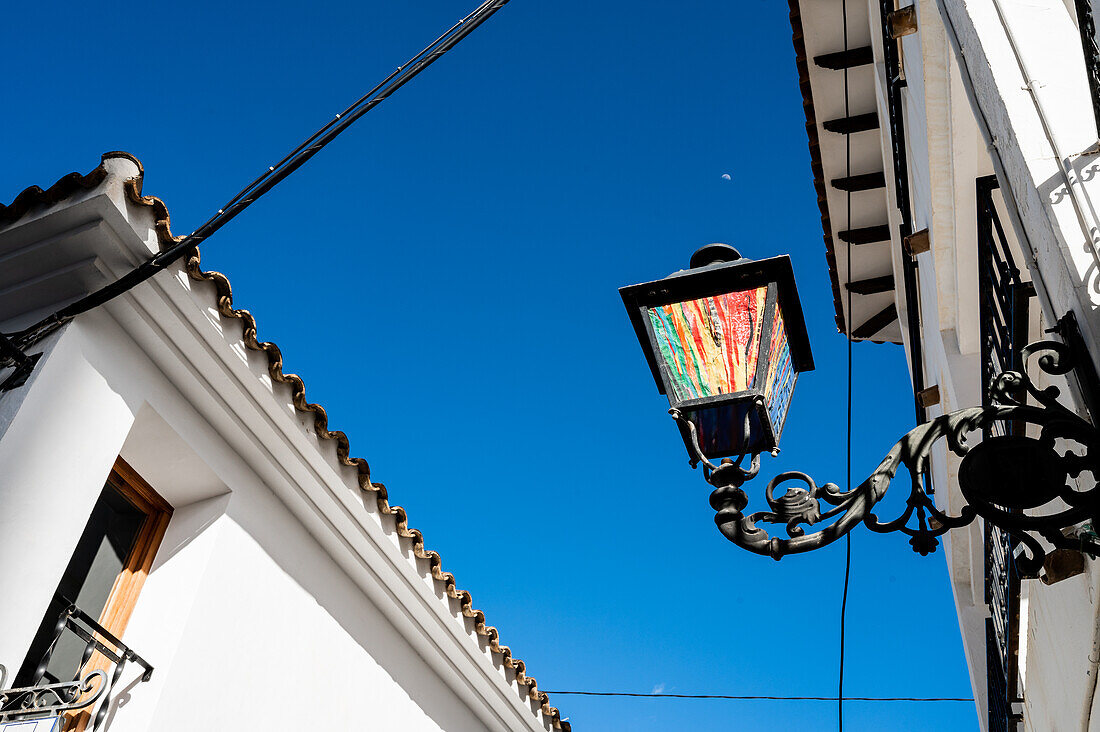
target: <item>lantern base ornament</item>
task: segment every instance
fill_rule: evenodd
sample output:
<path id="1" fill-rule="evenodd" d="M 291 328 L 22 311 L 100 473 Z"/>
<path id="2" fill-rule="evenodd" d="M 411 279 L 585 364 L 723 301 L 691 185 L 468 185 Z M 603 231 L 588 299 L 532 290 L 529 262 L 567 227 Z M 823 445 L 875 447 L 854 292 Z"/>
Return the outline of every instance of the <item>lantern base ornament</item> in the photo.
<path id="1" fill-rule="evenodd" d="M 703 456 L 693 423 L 674 408 L 669 411 L 693 444 L 692 466 L 702 463 L 705 479 L 715 488 L 710 497 L 718 528 L 728 540 L 750 551 L 775 558 L 810 551 L 833 543 L 861 522 L 878 534 L 899 531 L 909 536 L 913 549 L 924 556 L 937 550 L 939 536 L 954 528 L 966 526 L 979 517 L 1007 532 L 1019 542 L 1015 563 L 1021 577 L 1038 577 L 1049 549 L 1069 549 L 1100 556 L 1100 541 L 1092 527 L 1100 527 L 1100 430 L 1058 401 L 1059 390 L 1053 386 L 1040 390 L 1025 373 L 1010 371 L 998 375 L 990 386 L 991 406 L 965 408 L 935 418 L 911 430 L 894 446 L 867 480 L 846 492 L 832 482 L 819 486 L 809 475 L 791 471 L 774 476 L 764 491 L 769 510 L 744 514 L 750 500 L 741 485 L 758 475 L 761 453 L 723 459 L 717 466 Z M 941 438 L 952 452 L 963 458 L 959 470 L 960 491 L 966 503 L 955 516 L 938 509 L 924 486 L 932 449 Z M 1065 375 L 1074 368 L 1069 346 L 1056 341 L 1038 341 L 1021 350 L 1025 366 L 1033 355 L 1040 369 L 1049 375 Z M 910 472 L 910 493 L 899 516 L 883 522 L 874 512 L 902 465 Z M 1025 434 L 992 436 L 971 447 L 967 435 L 1000 422 L 1016 424 Z M 787 538 L 771 537 L 760 524 L 784 524 Z M 1027 404 L 1029 395 L 1038 406 Z"/>

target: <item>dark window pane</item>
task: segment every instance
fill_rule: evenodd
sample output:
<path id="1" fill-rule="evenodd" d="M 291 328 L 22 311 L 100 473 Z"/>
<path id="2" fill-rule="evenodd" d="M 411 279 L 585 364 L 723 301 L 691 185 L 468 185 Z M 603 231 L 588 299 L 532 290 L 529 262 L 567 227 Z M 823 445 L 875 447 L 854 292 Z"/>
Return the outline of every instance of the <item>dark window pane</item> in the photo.
<path id="1" fill-rule="evenodd" d="M 70 601 L 92 617 L 100 619 L 115 581 L 123 569 L 142 526 L 147 517 L 124 498 L 111 485 L 107 485 L 97 501 L 71 560 L 59 584 L 56 595 L 42 623 L 16 681 L 16 685 L 34 684 L 34 674 L 55 636 L 58 617 Z M 64 631 L 56 644 L 47 667 L 46 681 L 70 680 L 76 676 L 86 645 L 70 631 Z"/>

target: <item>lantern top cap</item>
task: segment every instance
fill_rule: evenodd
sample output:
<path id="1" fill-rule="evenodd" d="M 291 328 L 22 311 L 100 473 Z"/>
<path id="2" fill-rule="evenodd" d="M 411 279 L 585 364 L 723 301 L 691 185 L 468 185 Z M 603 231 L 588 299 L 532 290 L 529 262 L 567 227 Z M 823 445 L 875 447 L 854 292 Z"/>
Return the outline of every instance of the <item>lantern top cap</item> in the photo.
<path id="1" fill-rule="evenodd" d="M 659 390 L 664 393 L 656 355 L 651 347 L 644 309 L 726 293 L 775 285 L 788 337 L 793 366 L 798 372 L 814 370 L 814 363 L 802 309 L 789 256 L 785 255 L 760 260 L 742 259 L 734 248 L 724 244 L 710 244 L 699 250 L 691 261 L 693 268 L 676 272 L 661 280 L 640 283 L 620 288 L 620 293 Z M 724 257 L 738 256 L 732 261 L 721 261 L 714 257 L 720 254 Z"/>
<path id="2" fill-rule="evenodd" d="M 695 251 L 691 257 L 689 267 L 693 269 L 707 266 L 712 264 L 733 262 L 742 259 L 740 252 L 732 246 L 724 243 L 710 243 Z"/>

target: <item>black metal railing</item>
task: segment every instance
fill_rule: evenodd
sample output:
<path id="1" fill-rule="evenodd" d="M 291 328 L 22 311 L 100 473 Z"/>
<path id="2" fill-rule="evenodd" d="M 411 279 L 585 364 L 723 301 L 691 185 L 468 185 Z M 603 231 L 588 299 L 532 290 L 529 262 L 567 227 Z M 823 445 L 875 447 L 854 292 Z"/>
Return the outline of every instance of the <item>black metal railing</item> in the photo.
<path id="1" fill-rule="evenodd" d="M 890 36 L 888 16 L 897 9 L 898 0 L 880 0 L 879 5 L 884 67 L 886 78 L 886 95 L 895 196 L 901 219 L 898 234 L 903 240 L 913 233 L 912 215 L 910 197 L 902 92 L 907 84 L 902 74 L 899 42 Z M 926 409 L 917 397 L 925 388 L 922 338 L 920 332 L 920 316 L 917 283 L 917 264 L 913 256 L 903 256 L 902 261 L 903 286 L 906 304 L 906 327 L 909 338 L 910 364 L 913 381 L 915 417 L 918 425 L 927 421 Z"/>
<path id="2" fill-rule="evenodd" d="M 1097 44 L 1096 29 L 1092 6 L 1092 0 L 1075 0 L 1075 7 L 1082 46 L 1094 117 L 1097 125 L 1098 135 L 1100 137 L 1100 48 Z"/>
<path id="3" fill-rule="evenodd" d="M 1021 348 L 1029 342 L 1030 299 L 1035 295 L 1034 285 L 1026 281 L 1015 263 L 1008 237 L 997 213 L 995 192 L 998 188 L 996 176 L 986 176 L 976 181 L 977 200 L 982 406 L 991 405 L 989 386 L 997 375 L 1005 371 L 1023 371 Z M 1018 674 L 1020 577 L 1015 568 L 1013 558 L 1016 542 L 1010 535 L 986 522 L 985 527 L 985 600 L 992 614 L 987 623 L 987 673 L 990 732 L 1014 730 L 1019 718 L 1012 710 L 1013 703 L 1020 701 L 1017 680 Z M 986 427 L 983 438 L 1020 433 L 1024 426 L 1010 422 L 1002 422 Z"/>
<path id="4" fill-rule="evenodd" d="M 0 665 L 0 723 L 12 721 L 58 716 L 91 708 L 98 702 L 99 706 L 90 727 L 93 731 L 101 728 L 108 712 L 112 694 L 128 662 L 135 663 L 145 669 L 140 680 L 148 682 L 153 672 L 152 666 L 73 603 L 58 595 L 54 601 L 63 606 L 55 624 L 53 637 L 37 666 L 29 683 L 18 688 L 6 689 L 6 670 Z M 71 637 L 83 643 L 83 650 L 72 671 L 71 680 L 63 680 L 51 663 L 59 644 Z"/>
<path id="5" fill-rule="evenodd" d="M 1008 238 L 997 212 L 994 193 L 999 187 L 995 176 L 985 176 L 976 181 L 979 265 L 980 330 L 982 370 L 983 406 L 989 406 L 989 385 L 994 377 L 1004 371 L 1023 371 L 1020 349 L 1028 343 L 1028 324 L 1030 300 L 1035 294 L 1033 283 L 1024 280 L 1020 269 L 1016 266 Z M 997 434 L 1012 434 L 1019 426 L 1008 424 L 993 428 Z"/>
<path id="6" fill-rule="evenodd" d="M 1017 719 L 1013 715 L 1007 686 L 1002 654 L 998 650 L 998 641 L 993 619 L 986 619 L 986 652 L 988 683 L 988 700 L 989 712 L 988 732 L 1015 732 Z"/>

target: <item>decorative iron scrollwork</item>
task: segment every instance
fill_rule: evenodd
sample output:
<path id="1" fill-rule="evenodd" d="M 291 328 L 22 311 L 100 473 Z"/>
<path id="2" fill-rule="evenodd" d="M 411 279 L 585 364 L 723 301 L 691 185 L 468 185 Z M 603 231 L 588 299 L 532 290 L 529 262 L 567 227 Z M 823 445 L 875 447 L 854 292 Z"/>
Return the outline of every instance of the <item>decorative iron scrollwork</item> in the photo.
<path id="1" fill-rule="evenodd" d="M 47 717 L 90 707 L 100 701 L 99 708 L 90 724 L 92 732 L 100 730 L 105 722 L 111 702 L 111 695 L 117 687 L 127 662 L 133 662 L 145 669 L 140 678 L 144 682 L 150 681 L 154 668 L 76 605 L 58 593 L 53 600 L 61 608 L 55 624 L 53 636 L 31 679 L 31 686 L 5 690 L 7 671 L 0 663 L 0 722 Z M 72 681 L 47 684 L 43 683 L 57 644 L 67 630 L 86 643 Z M 85 670 L 95 656 L 114 667 L 109 678 L 106 669 Z"/>
<path id="2" fill-rule="evenodd" d="M 1066 532 L 1087 522 L 1100 527 L 1100 434 L 1094 426 L 1058 401 L 1059 391 L 1054 385 L 1040 390 L 1025 373 L 1012 371 L 999 374 L 990 386 L 992 406 L 966 408 L 937 417 L 911 430 L 894 446 L 870 476 L 855 488 L 845 491 L 832 482 L 819 486 L 806 473 L 784 472 L 771 479 L 764 493 L 770 510 L 744 514 L 749 501 L 741 486 L 758 473 L 760 454 L 752 455 L 749 469 L 741 467 L 746 455 L 715 465 L 704 457 L 695 439 L 696 456 L 703 465 L 705 479 L 715 487 L 710 498 L 718 528 L 728 540 L 752 552 L 779 559 L 785 555 L 806 552 L 832 543 L 862 522 L 872 531 L 883 533 L 898 531 L 908 535 L 913 549 L 924 556 L 936 550 L 939 537 L 951 529 L 966 526 L 979 516 L 1014 536 L 1023 547 L 1015 563 L 1022 577 L 1037 577 L 1048 549 L 1040 539 L 1057 548 L 1100 554 L 1100 544 L 1089 531 Z M 963 458 L 959 472 L 960 490 L 967 503 L 956 516 L 940 511 L 924 488 L 932 449 L 941 438 L 953 453 Z M 1064 343 L 1041 340 L 1022 349 L 1024 369 L 1033 355 L 1039 368 L 1049 375 L 1065 375 L 1073 369 L 1072 354 Z M 910 491 L 904 510 L 891 520 L 881 520 L 874 512 L 902 465 L 910 472 Z M 991 437 L 971 447 L 968 435 L 1001 420 L 1035 425 L 1034 436 L 1012 435 Z M 760 524 L 785 524 L 787 538 L 770 536 Z M 695 438 L 694 425 L 675 410 L 669 413 Z M 1069 481 L 1090 472 L 1091 478 L 1083 489 Z"/>
<path id="3" fill-rule="evenodd" d="M 107 673 L 102 670 L 91 671 L 81 678 L 66 682 L 22 688 L 2 689 L 6 680 L 6 669 L 0 664 L 0 722 L 47 716 L 54 716 L 88 707 L 96 703 L 105 693 L 108 687 Z"/>

